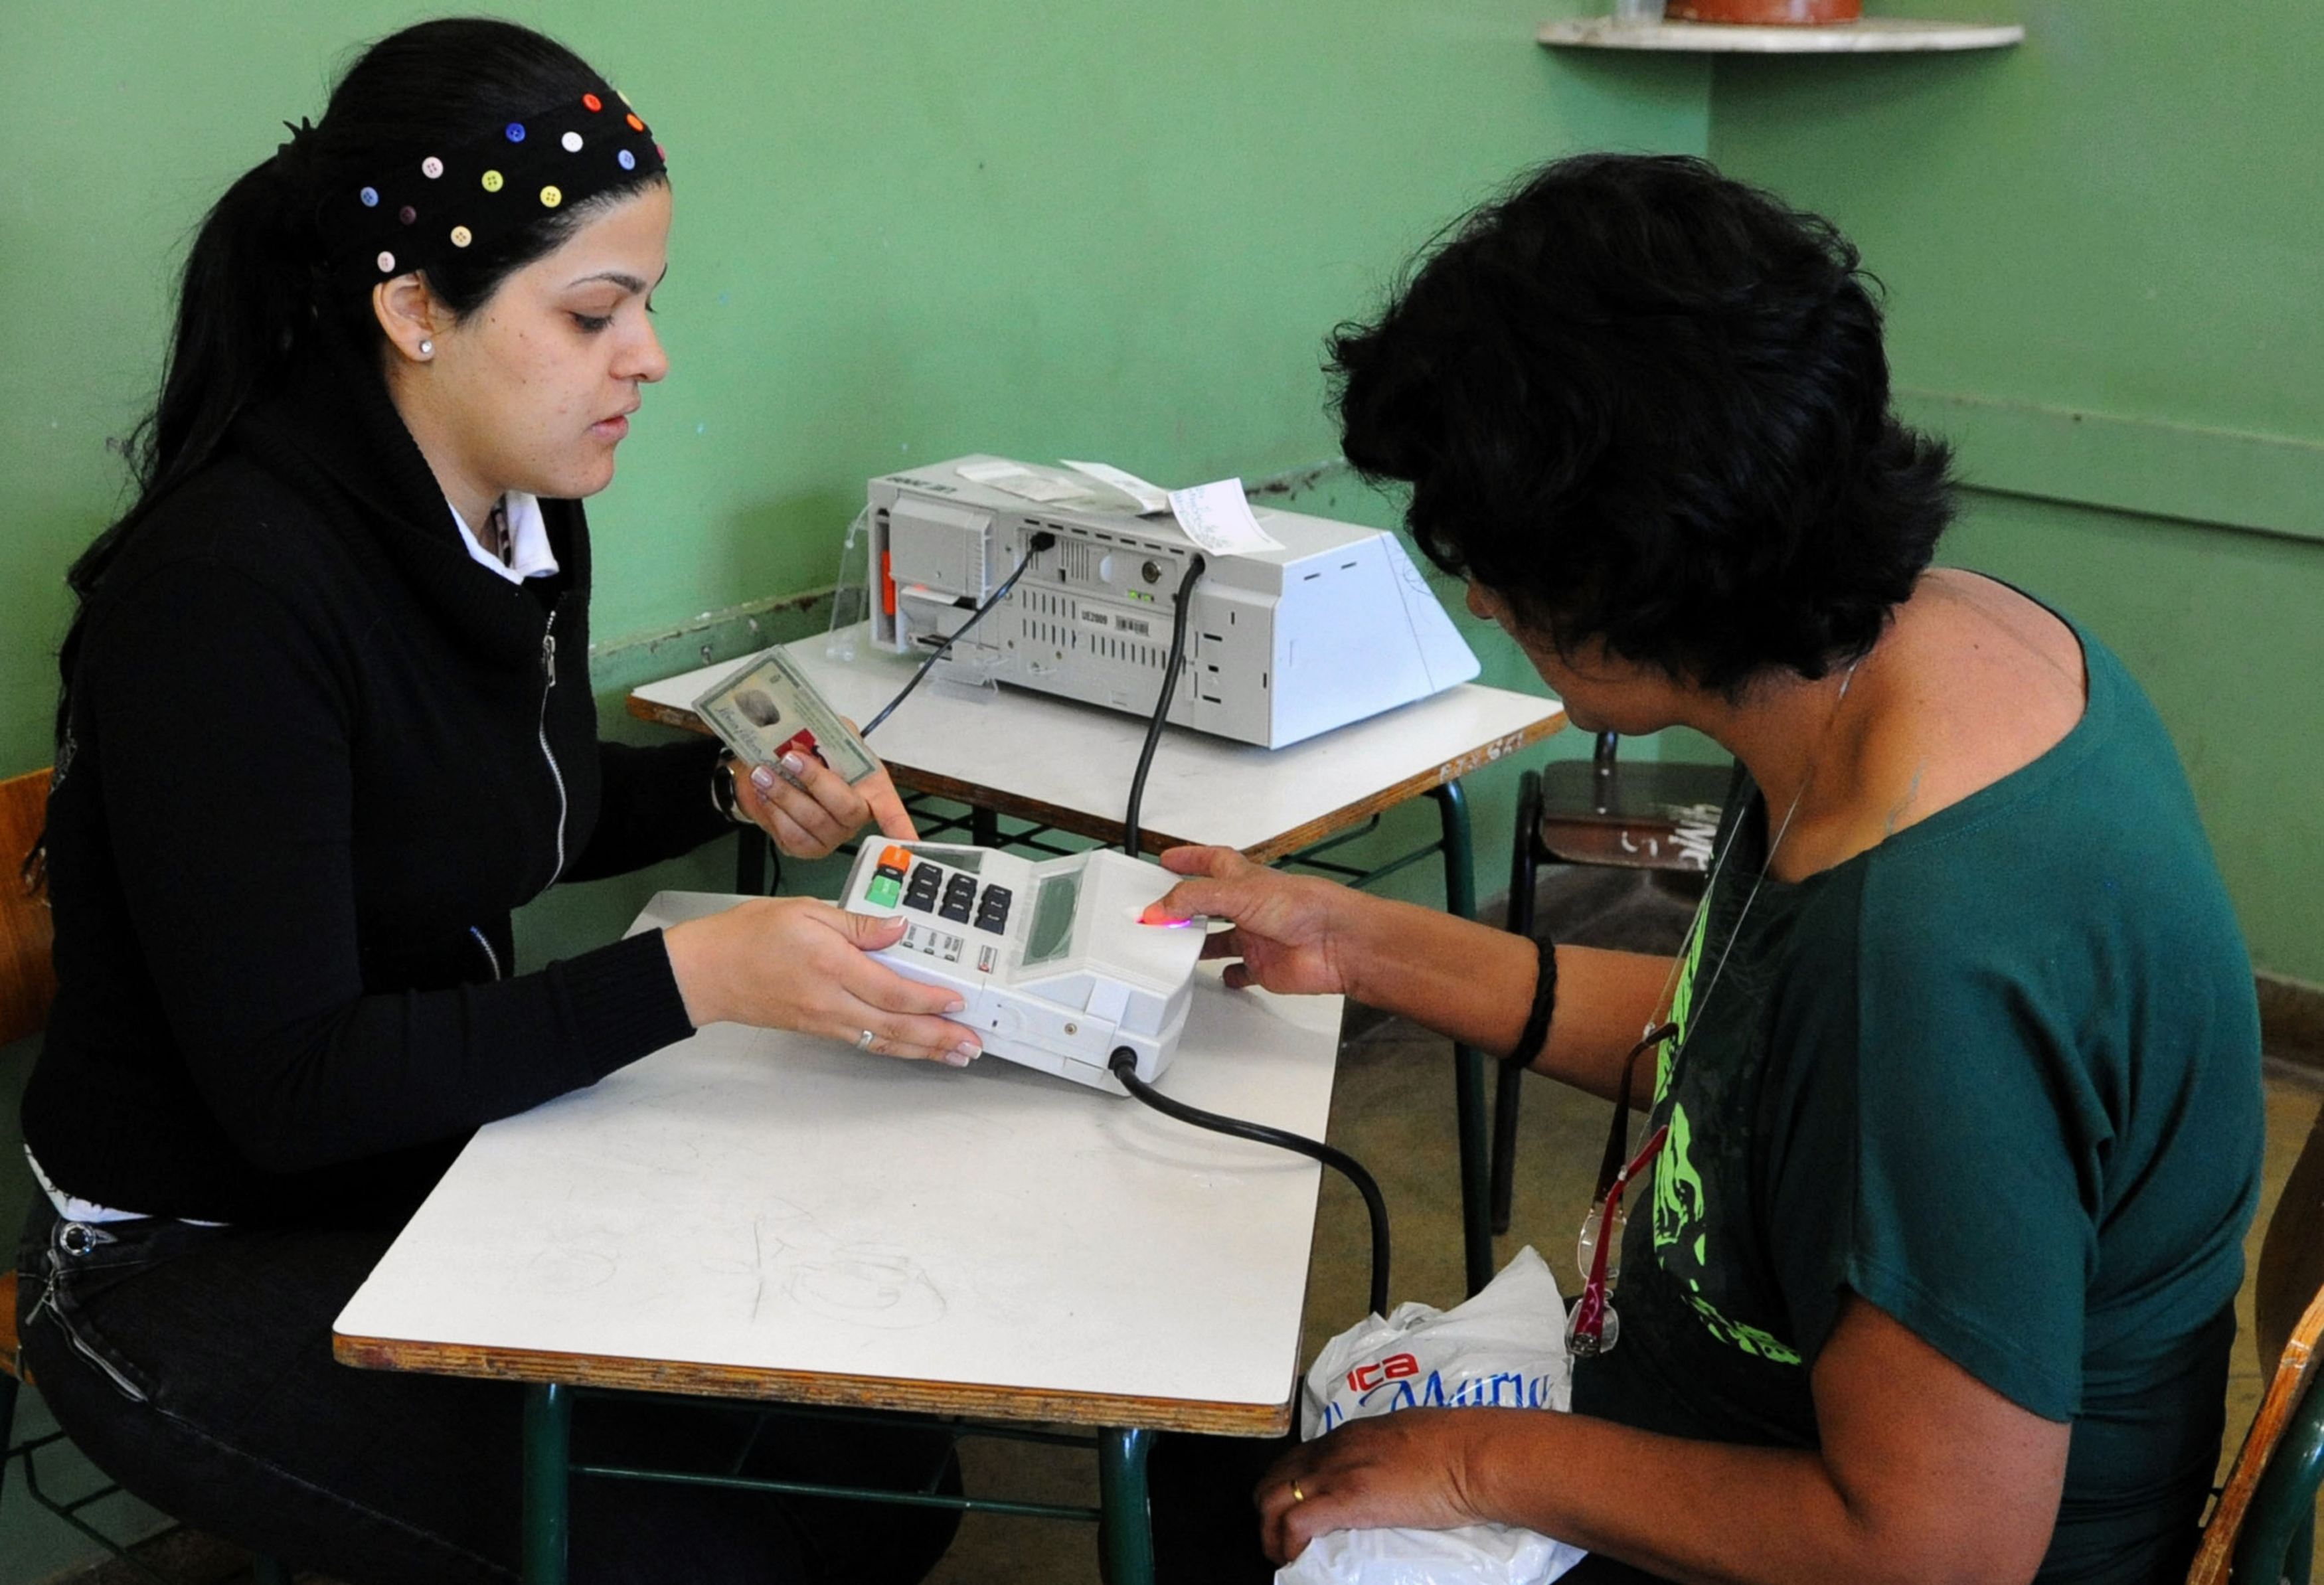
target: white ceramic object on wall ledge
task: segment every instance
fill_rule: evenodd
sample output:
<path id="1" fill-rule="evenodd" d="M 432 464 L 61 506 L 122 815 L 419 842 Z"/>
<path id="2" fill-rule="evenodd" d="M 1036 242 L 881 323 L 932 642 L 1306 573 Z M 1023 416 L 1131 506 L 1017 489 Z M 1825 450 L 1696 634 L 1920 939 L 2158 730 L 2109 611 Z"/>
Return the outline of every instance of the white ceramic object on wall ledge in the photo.
<path id="1" fill-rule="evenodd" d="M 1836 54 L 1899 52 L 1941 52 L 2006 48 L 2023 42 L 2026 32 L 2021 24 L 1986 24 L 1877 18 L 1815 26 L 1626 22 L 1611 16 L 1554 21 L 1542 25 L 1536 36 L 1542 46 L 1647 51 L 1784 54 Z"/>

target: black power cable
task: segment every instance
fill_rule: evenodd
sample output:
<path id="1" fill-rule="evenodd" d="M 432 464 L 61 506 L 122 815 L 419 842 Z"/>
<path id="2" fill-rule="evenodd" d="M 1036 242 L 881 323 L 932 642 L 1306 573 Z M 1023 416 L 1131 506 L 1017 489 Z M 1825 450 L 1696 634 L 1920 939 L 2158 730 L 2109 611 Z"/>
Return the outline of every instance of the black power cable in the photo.
<path id="1" fill-rule="evenodd" d="M 895 711 L 923 680 L 935 665 L 947 654 L 951 647 L 1009 594 L 1029 567 L 1036 556 L 1056 544 L 1055 536 L 1045 531 L 1033 535 L 1024 557 L 1004 582 L 952 634 L 941 637 L 931 647 L 930 653 L 916 673 L 858 734 L 866 738 Z"/>
<path id="2" fill-rule="evenodd" d="M 1190 1125 L 1302 1154 L 1340 1171 L 1356 1188 L 1365 1202 L 1370 1219 L 1371 1241 L 1370 1313 L 1386 1317 L 1389 1283 L 1390 1242 L 1388 1222 L 1383 1197 L 1372 1175 L 1352 1157 L 1333 1147 L 1283 1129 L 1209 1112 L 1167 1096 L 1136 1076 L 1136 1054 L 1130 1047 L 1116 1047 L 1109 1058 L 1109 1069 L 1133 1097 L 1169 1117 Z"/>
<path id="3" fill-rule="evenodd" d="M 1125 817 L 1124 851 L 1133 858 L 1141 856 L 1140 813 L 1145 788 L 1151 764 L 1172 702 L 1184 654 L 1192 587 L 1205 569 L 1205 559 L 1198 553 L 1194 555 L 1177 588 L 1173 618 L 1173 637 L 1159 696 L 1151 717 L 1130 787 Z"/>

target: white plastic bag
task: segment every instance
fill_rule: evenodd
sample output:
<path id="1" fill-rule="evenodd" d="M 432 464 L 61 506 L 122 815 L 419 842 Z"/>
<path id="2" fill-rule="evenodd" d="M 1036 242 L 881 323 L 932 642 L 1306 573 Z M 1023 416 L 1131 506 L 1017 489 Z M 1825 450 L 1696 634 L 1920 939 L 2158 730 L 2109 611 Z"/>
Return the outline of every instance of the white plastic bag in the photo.
<path id="1" fill-rule="evenodd" d="M 1563 1340 L 1564 1308 L 1548 1267 L 1530 1246 L 1520 1250 L 1484 1290 L 1449 1312 L 1407 1302 L 1385 1319 L 1371 1316 L 1326 1344 L 1304 1380 L 1301 1397 L 1303 1439 L 1312 1440 L 1347 1420 L 1412 1407 L 1486 1406 L 1563 1411 L 1570 1406 L 1572 1365 Z M 1296 1560 L 1276 1574 L 1277 1585 L 1547 1585 L 1585 1556 L 1582 1550 L 1530 1531 L 1492 1524 L 1440 1531 L 1371 1529 L 1331 1532 L 1315 1537 Z"/>
<path id="2" fill-rule="evenodd" d="M 1532 1531 L 1487 1524 L 1442 1531 L 1396 1529 L 1342 1530 L 1317 1535 L 1292 1564 L 1277 1571 L 1277 1585 L 1544 1585 L 1566 1572 L 1586 1555 L 1582 1551 Z"/>

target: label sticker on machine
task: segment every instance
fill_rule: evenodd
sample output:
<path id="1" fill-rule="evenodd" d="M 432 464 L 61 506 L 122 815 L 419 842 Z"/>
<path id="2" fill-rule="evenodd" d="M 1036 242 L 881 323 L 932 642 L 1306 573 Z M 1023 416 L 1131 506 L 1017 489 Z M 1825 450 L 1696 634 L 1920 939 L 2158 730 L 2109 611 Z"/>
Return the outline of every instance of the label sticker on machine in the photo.
<path id="1" fill-rule="evenodd" d="M 1012 462 L 994 461 L 962 465 L 955 470 L 963 478 L 1040 504 L 1093 507 L 1102 504 L 1097 497 L 1074 480 Z"/>
<path id="2" fill-rule="evenodd" d="M 1109 464 L 1063 459 L 1062 465 L 1114 488 L 1134 502 L 1140 515 L 1158 515 L 1171 511 L 1170 492 Z"/>

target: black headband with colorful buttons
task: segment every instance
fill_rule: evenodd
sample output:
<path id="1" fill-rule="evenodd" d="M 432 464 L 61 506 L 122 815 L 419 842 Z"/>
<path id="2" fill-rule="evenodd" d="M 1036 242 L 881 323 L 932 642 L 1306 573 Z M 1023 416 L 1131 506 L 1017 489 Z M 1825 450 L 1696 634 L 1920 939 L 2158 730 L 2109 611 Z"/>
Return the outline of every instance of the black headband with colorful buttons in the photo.
<path id="1" fill-rule="evenodd" d="M 584 202 L 611 189 L 635 185 L 665 170 L 665 155 L 646 124 L 614 89 L 601 84 L 587 92 L 505 124 L 490 134 L 438 153 L 429 153 L 326 202 L 325 218 L 335 262 L 343 273 L 375 281 L 428 267 L 463 250 L 491 243 L 549 213 Z"/>

